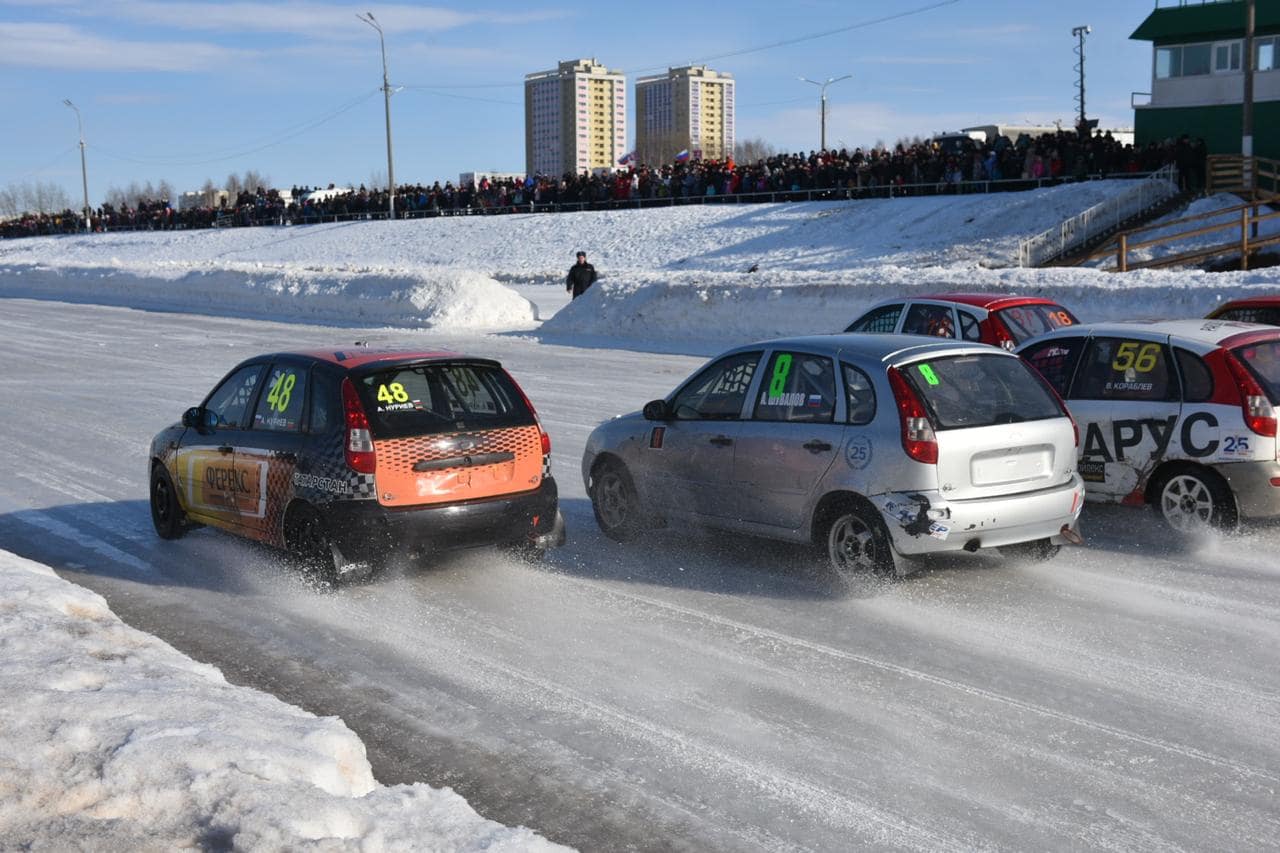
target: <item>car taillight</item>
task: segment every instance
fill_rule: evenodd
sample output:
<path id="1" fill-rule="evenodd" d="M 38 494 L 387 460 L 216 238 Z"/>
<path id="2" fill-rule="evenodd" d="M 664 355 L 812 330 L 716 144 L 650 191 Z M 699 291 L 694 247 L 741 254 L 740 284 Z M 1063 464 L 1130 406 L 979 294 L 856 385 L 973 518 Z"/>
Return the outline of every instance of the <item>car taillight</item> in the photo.
<path id="1" fill-rule="evenodd" d="M 359 473 L 372 474 L 376 471 L 376 455 L 370 432 L 369 423 L 355 387 L 350 378 L 345 378 L 342 383 L 341 390 L 347 436 L 345 451 L 346 462 L 351 469 Z"/>
<path id="2" fill-rule="evenodd" d="M 1243 417 L 1248 428 L 1256 434 L 1267 437 L 1275 437 L 1277 433 L 1277 423 L 1274 408 L 1258 382 L 1244 365 L 1232 353 L 1226 353 L 1226 363 L 1239 389 Z"/>
<path id="3" fill-rule="evenodd" d="M 985 322 L 988 326 L 990 340 L 993 344 L 1010 352 L 1017 346 L 1017 342 L 1012 335 L 1005 324 L 995 315 L 990 315 Z"/>
<path id="4" fill-rule="evenodd" d="M 938 448 L 935 434 L 922 401 L 906 379 L 897 368 L 889 368 L 888 375 L 900 416 L 902 444 L 904 449 L 910 458 L 926 464 L 936 464 L 938 459 Z"/>
<path id="5" fill-rule="evenodd" d="M 522 388 L 509 373 L 504 370 L 508 379 L 515 388 L 529 411 L 533 416 L 540 432 L 541 450 L 544 457 L 549 456 L 551 452 L 551 440 L 549 434 L 542 428 L 536 412 L 536 410 Z"/>
<path id="6" fill-rule="evenodd" d="M 1062 414 L 1069 419 L 1073 428 L 1074 444 L 1078 449 L 1080 445 L 1080 436 L 1078 424 L 1066 405 L 1064 400 L 1056 388 L 1033 366 L 1024 361 L 1030 373 L 1038 379 L 1042 385 L 1053 397 L 1057 403 Z"/>

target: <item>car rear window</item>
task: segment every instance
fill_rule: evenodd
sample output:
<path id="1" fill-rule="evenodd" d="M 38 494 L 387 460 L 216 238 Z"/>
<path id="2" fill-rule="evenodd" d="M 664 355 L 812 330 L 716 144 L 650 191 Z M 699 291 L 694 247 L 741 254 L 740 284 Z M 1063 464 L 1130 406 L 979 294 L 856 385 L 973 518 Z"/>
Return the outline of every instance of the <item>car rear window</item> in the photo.
<path id="1" fill-rule="evenodd" d="M 1273 405 L 1280 405 L 1280 340 L 1271 340 L 1239 347 L 1233 350 L 1233 354 L 1246 365 L 1258 380 Z"/>
<path id="2" fill-rule="evenodd" d="M 1215 314 L 1214 319 L 1280 326 L 1280 308 L 1272 307 L 1239 307 L 1225 310 Z"/>
<path id="3" fill-rule="evenodd" d="M 963 429 L 1063 417 L 1063 413 L 1057 401 L 1032 368 L 1016 357 L 976 354 L 939 358 L 911 364 L 901 369 L 916 389 L 930 414 L 934 428 L 940 430 Z"/>
<path id="4" fill-rule="evenodd" d="M 1078 320 L 1071 312 L 1057 304 L 1031 304 L 1007 308 L 996 312 L 998 317 L 1004 324 L 1017 343 L 1021 343 L 1029 339 L 1059 328 L 1078 324 Z"/>
<path id="5" fill-rule="evenodd" d="M 536 419 L 515 384 L 502 369 L 494 365 L 470 363 L 431 363 L 387 369 L 355 379 L 374 437 L 388 438 L 533 425 Z"/>

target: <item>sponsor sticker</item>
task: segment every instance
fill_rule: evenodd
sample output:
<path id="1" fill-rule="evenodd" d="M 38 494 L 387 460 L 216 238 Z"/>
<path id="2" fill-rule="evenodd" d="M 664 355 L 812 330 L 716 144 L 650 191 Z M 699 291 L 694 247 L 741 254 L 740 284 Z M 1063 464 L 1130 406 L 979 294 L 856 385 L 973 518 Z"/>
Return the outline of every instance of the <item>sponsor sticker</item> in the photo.
<path id="1" fill-rule="evenodd" d="M 930 526 L 928 532 L 931 537 L 940 540 L 945 540 L 949 537 L 950 530 L 949 526 L 934 521 Z"/>
<path id="2" fill-rule="evenodd" d="M 1085 459 L 1078 462 L 1078 470 L 1082 479 L 1087 482 L 1091 482 L 1100 483 L 1105 482 L 1105 463 L 1101 460 Z"/>

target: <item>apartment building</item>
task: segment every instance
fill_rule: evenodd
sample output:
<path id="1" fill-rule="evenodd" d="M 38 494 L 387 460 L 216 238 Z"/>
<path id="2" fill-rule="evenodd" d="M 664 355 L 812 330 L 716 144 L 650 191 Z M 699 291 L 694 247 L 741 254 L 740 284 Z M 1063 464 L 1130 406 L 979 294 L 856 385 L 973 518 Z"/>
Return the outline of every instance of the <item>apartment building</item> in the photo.
<path id="1" fill-rule="evenodd" d="M 560 62 L 557 68 L 525 75 L 526 170 L 531 174 L 556 175 L 615 168 L 625 151 L 627 132 L 627 108 L 624 76 L 620 71 L 608 69 L 593 58 Z"/>
<path id="2" fill-rule="evenodd" d="M 669 163 L 677 153 L 687 150 L 693 158 L 723 160 L 732 155 L 735 142 L 735 87 L 732 75 L 702 66 L 671 67 L 665 74 L 641 78 L 636 82 L 636 154 L 639 161 L 645 163 Z"/>

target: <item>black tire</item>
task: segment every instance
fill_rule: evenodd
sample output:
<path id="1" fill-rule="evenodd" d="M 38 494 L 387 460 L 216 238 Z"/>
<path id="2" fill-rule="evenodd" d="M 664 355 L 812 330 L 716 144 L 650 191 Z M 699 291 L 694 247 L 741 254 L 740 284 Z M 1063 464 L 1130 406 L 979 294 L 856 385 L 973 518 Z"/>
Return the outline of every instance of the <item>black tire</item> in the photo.
<path id="1" fill-rule="evenodd" d="M 1150 501 L 1160 516 L 1171 529 L 1180 534 L 1190 536 L 1212 530 L 1227 531 L 1235 530 L 1239 523 L 1239 515 L 1231 489 L 1222 477 L 1210 469 L 1193 465 L 1179 465 L 1168 468 L 1153 485 L 1149 493 Z"/>
<path id="2" fill-rule="evenodd" d="M 643 529 L 642 508 L 632 480 L 625 467 L 618 462 L 606 461 L 596 467 L 592 475 L 591 500 L 596 521 L 602 532 L 611 539 L 622 542 L 632 539 Z"/>
<path id="3" fill-rule="evenodd" d="M 855 581 L 865 576 L 895 577 L 895 561 L 888 532 L 875 509 L 863 503 L 849 503 L 838 507 L 829 512 L 820 528 L 820 543 L 823 547 L 831 570 L 844 581 Z"/>
<path id="4" fill-rule="evenodd" d="M 182 537 L 187 531 L 186 517 L 178 501 L 176 490 L 170 477 L 163 465 L 156 464 L 152 468 L 150 482 L 150 507 L 153 524 L 159 537 L 166 540 L 173 540 Z"/>
<path id="5" fill-rule="evenodd" d="M 1045 562 L 1056 557 L 1061 550 L 1061 546 L 1052 543 L 1049 538 L 1042 539 L 1008 545 L 1000 546 L 999 551 L 1006 557 L 1028 562 Z"/>
<path id="6" fill-rule="evenodd" d="M 284 525 L 285 545 L 301 564 L 305 572 L 325 584 L 336 585 L 340 579 L 327 529 L 318 511 L 310 505 L 299 503 L 289 508 Z"/>

